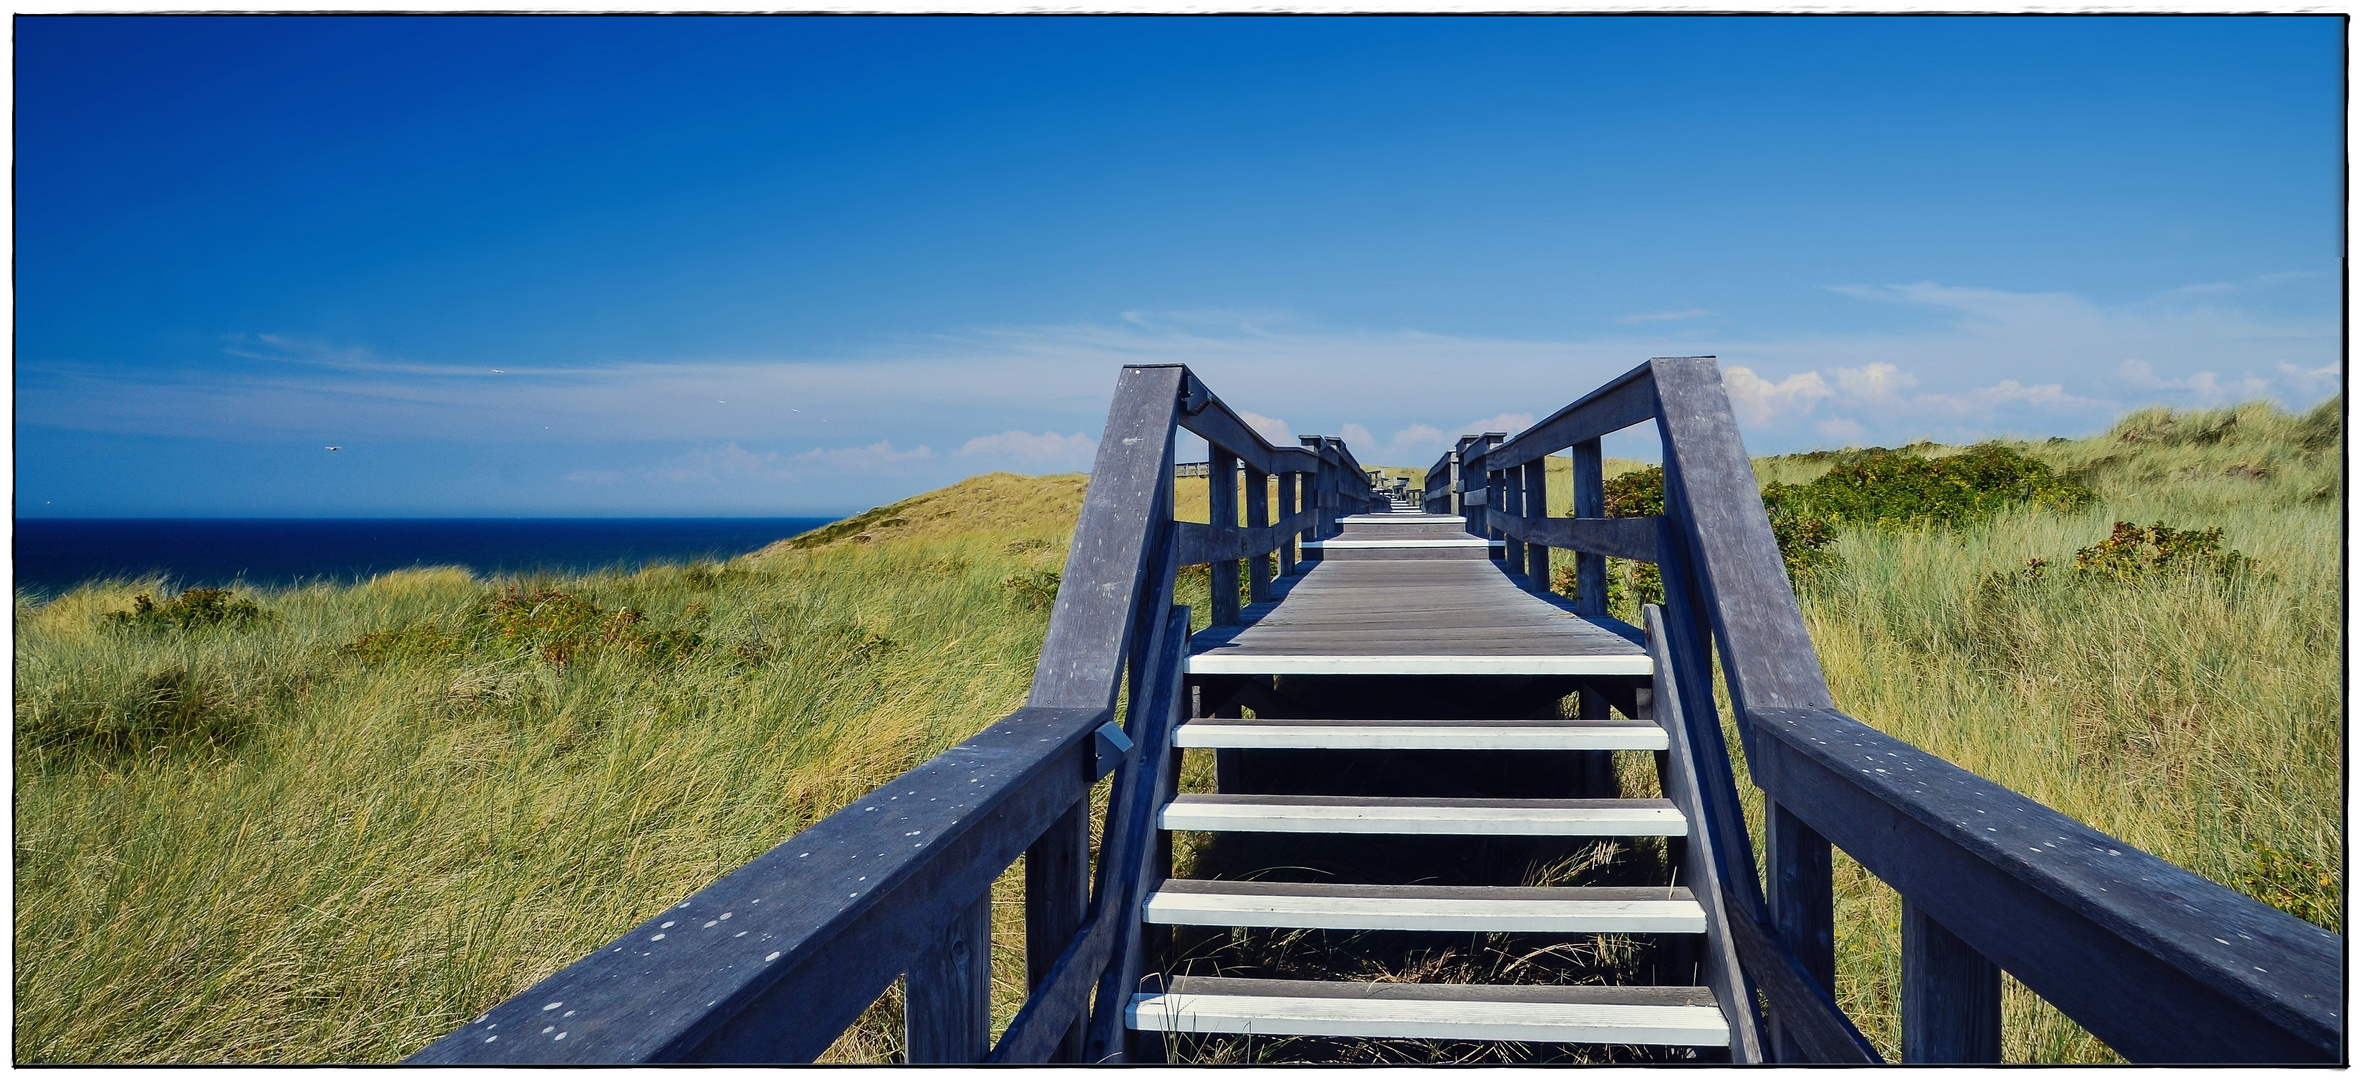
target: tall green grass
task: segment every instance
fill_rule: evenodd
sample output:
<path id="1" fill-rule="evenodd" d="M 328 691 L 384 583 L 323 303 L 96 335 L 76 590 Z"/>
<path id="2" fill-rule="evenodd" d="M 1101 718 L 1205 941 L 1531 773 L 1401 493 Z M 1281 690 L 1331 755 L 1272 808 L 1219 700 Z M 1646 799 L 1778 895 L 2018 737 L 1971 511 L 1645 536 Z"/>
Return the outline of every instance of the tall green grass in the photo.
<path id="1" fill-rule="evenodd" d="M 392 574 L 363 585 L 260 592 L 273 617 L 244 630 L 129 632 L 102 619 L 159 582 L 98 584 L 16 610 L 15 1046 L 19 1061 L 387 1062 L 407 1054 L 1022 703 L 1047 617 L 1038 597 L 1004 583 L 1059 565 L 1063 543 L 973 538 L 789 553 L 729 563 L 530 582 L 703 635 L 704 645 L 678 661 L 656 662 L 611 649 L 549 664 L 531 645 L 365 663 L 345 647 L 368 634 L 427 623 L 455 632 L 498 587 L 453 570 Z M 882 1019 L 854 1031 L 842 1053 L 889 1057 L 899 1038 Z M 999 956 L 1005 1013 L 1021 993 L 1021 954 Z"/>

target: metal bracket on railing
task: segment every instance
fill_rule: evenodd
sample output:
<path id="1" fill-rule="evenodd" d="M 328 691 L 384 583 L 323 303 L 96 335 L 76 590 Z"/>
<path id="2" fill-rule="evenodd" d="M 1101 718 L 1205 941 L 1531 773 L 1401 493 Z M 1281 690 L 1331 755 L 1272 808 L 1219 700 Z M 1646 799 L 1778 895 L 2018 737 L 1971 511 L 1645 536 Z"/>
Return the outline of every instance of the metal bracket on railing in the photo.
<path id="1" fill-rule="evenodd" d="M 1202 381 L 1191 373 L 1183 372 L 1180 400 L 1185 415 L 1195 416 L 1202 412 L 1213 400 L 1212 394 Z"/>
<path id="2" fill-rule="evenodd" d="M 1095 770 L 1094 779 L 1103 779 L 1122 764 L 1134 744 L 1117 722 L 1109 721 L 1095 730 L 1094 737 Z"/>

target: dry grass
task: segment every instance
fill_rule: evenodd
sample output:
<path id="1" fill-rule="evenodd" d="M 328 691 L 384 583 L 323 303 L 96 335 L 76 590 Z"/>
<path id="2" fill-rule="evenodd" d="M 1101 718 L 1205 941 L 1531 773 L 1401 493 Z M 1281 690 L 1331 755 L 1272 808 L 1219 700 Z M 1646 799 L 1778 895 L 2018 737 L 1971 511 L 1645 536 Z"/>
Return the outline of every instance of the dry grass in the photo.
<path id="1" fill-rule="evenodd" d="M 98 617 L 157 583 L 96 584 L 16 611 L 16 1055 L 23 1062 L 367 1062 L 401 1057 L 1022 703 L 1047 613 L 1003 581 L 1059 566 L 1064 540 L 989 535 L 844 544 L 707 565 L 542 582 L 664 625 L 698 625 L 709 645 L 676 665 L 602 654 L 551 666 L 530 651 L 364 663 L 341 649 L 366 633 L 428 622 L 451 628 L 496 586 L 453 570 L 389 575 L 360 586 L 261 593 L 276 618 L 250 631 L 151 635 L 106 628 Z M 27 746 L 24 734 L 156 705 L 158 679 L 222 722 L 125 752 Z M 850 1057 L 882 1056 L 898 1041 L 898 1023 L 851 1032 Z M 1021 950 L 995 956 L 1007 1017 L 1021 993 Z M 1013 903 L 1000 912 L 1004 941 L 1021 941 Z"/>

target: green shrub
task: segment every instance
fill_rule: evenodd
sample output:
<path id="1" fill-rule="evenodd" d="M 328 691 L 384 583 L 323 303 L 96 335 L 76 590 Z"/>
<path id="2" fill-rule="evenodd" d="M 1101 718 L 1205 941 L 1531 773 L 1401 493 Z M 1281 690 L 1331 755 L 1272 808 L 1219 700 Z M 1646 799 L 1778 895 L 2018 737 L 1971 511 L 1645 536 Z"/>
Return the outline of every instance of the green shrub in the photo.
<path id="1" fill-rule="evenodd" d="M 1016 604 L 1028 610 L 1045 610 L 1054 603 L 1061 581 L 1061 574 L 1056 570 L 1037 569 L 1010 574 L 1001 581 L 1001 587 Z"/>
<path id="2" fill-rule="evenodd" d="M 268 619 L 271 614 L 250 599 L 237 596 L 232 590 L 213 588 L 189 589 L 159 604 L 146 593 L 135 595 L 131 610 L 108 613 L 103 618 L 110 625 L 150 632 L 185 631 L 217 627 L 243 628 Z"/>
<path id="3" fill-rule="evenodd" d="M 21 752 L 87 754 L 99 757 L 119 757 L 188 744 L 227 745 L 244 737 L 250 725 L 248 713 L 218 674 L 204 674 L 177 660 L 79 665 L 53 670 L 20 670 L 15 713 L 17 742 Z"/>
<path id="4" fill-rule="evenodd" d="M 1775 483 L 1764 490 L 1765 507 L 1779 551 L 1791 577 L 1798 584 L 1834 565 L 1836 556 L 1829 549 L 1836 537 L 1831 521 L 1802 509 L 1799 500 L 1775 497 L 1775 490 L 1785 487 Z M 1610 478 L 1605 485 L 1605 510 L 1608 517 L 1659 516 L 1665 512 L 1663 467 L 1652 466 Z M 1624 564 L 1625 560 L 1610 560 L 1609 610 L 1619 612 L 1627 602 L 1635 614 L 1640 605 L 1663 602 L 1661 574 L 1653 563 Z M 1561 591 L 1573 595 L 1570 587 Z"/>
<path id="5" fill-rule="evenodd" d="M 2145 528 L 2126 521 L 2116 521 L 2109 537 L 2098 544 L 2079 549 L 2067 572 L 2077 582 L 2125 584 L 2179 574 L 2201 574 L 2227 579 L 2256 571 L 2254 560 L 2233 549 L 2222 549 L 2223 530 L 2219 527 L 2200 530 L 2178 530 L 2159 522 Z M 1981 587 L 1986 594 L 2037 584 L 2049 578 L 2050 562 L 2034 557 L 2018 570 L 1989 574 Z"/>
<path id="6" fill-rule="evenodd" d="M 2247 870 L 2238 876 L 2234 885 L 2242 892 L 2296 917 L 2324 927 L 2337 926 L 2338 882 L 2334 868 L 2324 868 L 2313 860 L 2266 845 L 2250 841 L 2247 846 Z"/>
<path id="7" fill-rule="evenodd" d="M 531 648 L 547 663 L 562 665 L 579 655 L 609 650 L 654 662 L 683 660 L 702 645 L 702 636 L 690 631 L 660 629 L 650 625 L 643 614 L 628 607 L 610 611 L 571 594 L 545 587 L 522 594 L 512 585 L 504 593 L 478 606 L 468 617 L 479 641 Z"/>
<path id="8" fill-rule="evenodd" d="M 2078 482 L 2055 473 L 2049 465 L 1998 443 L 1985 443 L 1957 455 L 1929 458 L 1911 452 L 1875 448 L 1850 454 L 1817 479 L 1797 486 L 1774 481 L 1762 489 L 1766 509 L 1826 518 L 1838 523 L 1884 526 L 1928 523 L 1958 527 L 1982 522 L 2001 510 L 2029 503 L 2063 512 L 2079 509 L 2095 501 L 2095 494 Z"/>

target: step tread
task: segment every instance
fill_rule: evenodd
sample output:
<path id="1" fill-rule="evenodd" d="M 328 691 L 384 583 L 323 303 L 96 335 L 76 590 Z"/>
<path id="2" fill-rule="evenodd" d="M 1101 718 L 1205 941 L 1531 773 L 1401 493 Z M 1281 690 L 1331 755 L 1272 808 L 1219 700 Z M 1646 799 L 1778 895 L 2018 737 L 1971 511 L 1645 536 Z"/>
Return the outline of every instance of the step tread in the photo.
<path id="1" fill-rule="evenodd" d="M 1670 746 L 1666 732 L 1652 721 L 1611 719 L 1571 720 L 1382 719 L 1378 720 L 1205 718 L 1186 721 L 1175 730 L 1176 746 L 1232 748 L 1663 750 Z"/>
<path id="2" fill-rule="evenodd" d="M 1135 994 L 1125 1016 L 1134 1029 L 1178 1032 L 1351 1037 L 1389 1037 L 1714 1046 L 1727 1045 L 1728 1027 L 1709 990 L 1692 987 L 1585 987 L 1333 982 L 1186 977 L 1173 979 L 1164 992 Z"/>
<path id="3" fill-rule="evenodd" d="M 1167 830 L 1382 834 L 1596 836 L 1687 836 L 1687 822 L 1671 801 L 1662 799 L 1469 799 L 1465 798 L 1186 794 L 1177 796 L 1159 812 L 1159 827 Z"/>
<path id="4" fill-rule="evenodd" d="M 1146 921 L 1159 924 L 1246 927 L 1523 933 L 1703 933 L 1704 913 L 1686 887 L 1534 887 L 1371 885 L 1172 879 L 1159 886 L 1146 905 Z"/>

